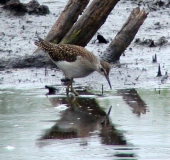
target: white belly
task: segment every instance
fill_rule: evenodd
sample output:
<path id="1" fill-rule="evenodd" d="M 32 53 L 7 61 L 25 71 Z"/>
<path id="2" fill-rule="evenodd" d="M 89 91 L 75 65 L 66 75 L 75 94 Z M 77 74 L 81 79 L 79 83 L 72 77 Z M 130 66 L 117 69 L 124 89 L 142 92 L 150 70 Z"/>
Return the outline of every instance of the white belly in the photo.
<path id="1" fill-rule="evenodd" d="M 93 69 L 97 66 L 95 66 L 89 62 L 90 61 L 84 63 L 84 61 L 82 64 L 82 61 L 78 59 L 79 60 L 74 61 L 76 62 L 72 62 L 62 61 L 56 62 L 56 64 L 60 70 L 62 70 L 65 76 L 69 78 L 79 78 L 87 76 L 96 70 L 97 69 Z"/>

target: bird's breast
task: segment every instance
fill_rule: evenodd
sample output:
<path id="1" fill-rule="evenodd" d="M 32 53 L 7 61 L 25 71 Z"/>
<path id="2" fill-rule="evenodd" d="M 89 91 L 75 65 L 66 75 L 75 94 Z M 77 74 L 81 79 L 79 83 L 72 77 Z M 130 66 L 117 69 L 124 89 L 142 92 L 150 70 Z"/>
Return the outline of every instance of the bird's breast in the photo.
<path id="1" fill-rule="evenodd" d="M 72 62 L 64 61 L 60 61 L 56 62 L 56 64 L 60 70 L 62 70 L 65 76 L 67 76 L 69 78 L 79 78 L 87 76 L 96 70 L 94 68 L 92 65 L 94 65 L 89 62 L 90 61 L 79 59 L 79 57 L 76 61 Z"/>

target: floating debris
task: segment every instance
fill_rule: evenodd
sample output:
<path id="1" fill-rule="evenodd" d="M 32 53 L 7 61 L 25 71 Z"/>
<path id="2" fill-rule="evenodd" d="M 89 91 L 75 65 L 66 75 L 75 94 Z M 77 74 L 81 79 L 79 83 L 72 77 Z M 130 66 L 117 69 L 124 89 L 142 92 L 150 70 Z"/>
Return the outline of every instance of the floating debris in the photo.
<path id="1" fill-rule="evenodd" d="M 5 149 L 10 150 L 14 150 L 16 148 L 14 147 L 9 145 L 5 147 Z"/>
<path id="2" fill-rule="evenodd" d="M 50 86 L 46 85 L 45 88 L 47 88 L 49 91 L 48 95 L 50 95 L 55 94 L 55 93 L 58 89 L 53 86 Z"/>

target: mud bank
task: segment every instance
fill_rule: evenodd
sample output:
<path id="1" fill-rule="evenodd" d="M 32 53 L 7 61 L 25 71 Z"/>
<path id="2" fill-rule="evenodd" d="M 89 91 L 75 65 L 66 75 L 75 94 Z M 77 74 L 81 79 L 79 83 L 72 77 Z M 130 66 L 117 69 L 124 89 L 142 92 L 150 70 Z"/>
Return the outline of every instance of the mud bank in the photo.
<path id="1" fill-rule="evenodd" d="M 120 60 L 120 64 L 113 66 L 111 76 L 112 83 L 114 88 L 141 87 L 165 87 L 169 86 L 169 77 L 162 84 L 161 77 L 156 77 L 159 64 L 160 64 L 162 70 L 162 74 L 168 73 L 170 66 L 168 52 L 169 54 L 170 26 L 168 3 L 165 2 L 163 6 L 148 1 L 144 3 L 140 3 L 137 1 L 120 1 L 113 11 L 112 11 L 104 25 L 99 29 L 99 33 L 103 35 L 107 40 L 111 41 L 117 33 L 134 7 L 139 6 L 149 11 L 149 15 L 137 34 L 134 40 L 121 58 Z M 47 78 L 43 72 L 45 71 L 46 65 L 42 69 L 34 68 L 29 68 L 29 64 L 27 69 L 17 69 L 17 65 L 15 69 L 6 69 L 8 64 L 8 59 L 12 57 L 17 58 L 20 62 L 24 56 L 28 56 L 32 54 L 36 48 L 34 44 L 35 34 L 37 31 L 41 37 L 45 37 L 50 28 L 54 23 L 67 2 L 67 0 L 61 1 L 50 1 L 44 0 L 40 3 L 43 5 L 48 5 L 51 12 L 49 15 L 43 16 L 29 15 L 27 14 L 23 16 L 15 16 L 8 11 L 6 11 L 2 8 L 0 8 L 0 22 L 3 24 L 0 31 L 0 56 L 2 63 L 0 65 L 0 81 L 1 85 L 19 85 L 23 81 L 26 86 L 28 81 L 32 83 L 34 81 L 33 85 L 41 85 L 41 83 L 35 81 L 32 79 L 37 79 L 36 74 L 37 70 L 43 73 L 38 78 L 42 80 Z M 93 43 L 97 36 L 96 34 L 86 48 L 99 56 L 109 44 L 105 44 Z M 60 81 L 62 74 L 57 69 L 54 74 L 54 64 L 48 70 L 49 75 L 56 75 L 54 76 L 49 76 L 47 81 Z M 83 79 L 76 80 L 77 82 L 84 83 L 84 80 L 89 82 L 94 81 L 100 77 L 97 73 Z M 157 55 L 157 63 L 152 63 L 152 57 Z M 30 62 L 39 64 L 37 59 L 30 59 Z M 151 6 L 157 6 L 157 10 L 150 10 Z M 23 4 L 29 2 L 23 0 Z M 99 82 L 98 87 L 99 89 L 101 87 Z M 113 22 L 113 17 L 117 20 Z M 107 86 L 103 78 L 103 83 Z M 160 39 L 165 41 L 161 42 L 160 43 Z M 26 77 L 24 73 L 28 73 Z"/>

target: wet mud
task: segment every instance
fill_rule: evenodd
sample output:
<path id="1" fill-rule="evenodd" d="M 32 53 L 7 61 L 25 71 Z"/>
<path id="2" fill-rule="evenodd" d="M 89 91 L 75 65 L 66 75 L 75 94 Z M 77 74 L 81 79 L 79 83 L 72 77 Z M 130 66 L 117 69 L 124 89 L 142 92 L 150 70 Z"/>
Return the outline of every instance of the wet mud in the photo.
<path id="1" fill-rule="evenodd" d="M 167 3 L 160 7 L 151 1 L 141 3 L 141 1 L 122 1 L 117 5 L 108 18 L 106 22 L 92 39 L 90 43 L 85 47 L 90 51 L 99 56 L 109 44 L 97 42 L 93 43 L 97 38 L 98 35 L 102 35 L 106 41 L 111 41 L 124 23 L 127 17 L 126 15 L 130 14 L 131 10 L 137 6 L 144 7 L 149 13 L 149 15 L 145 22 L 139 30 L 134 40 L 121 57 L 119 64 L 113 65 L 111 73 L 112 84 L 114 88 L 125 87 L 132 87 L 137 88 L 141 86 L 150 87 L 150 83 L 158 87 L 162 84 L 160 78 L 157 78 L 158 67 L 160 64 L 162 75 L 168 74 L 169 67 L 168 50 L 170 36 L 169 25 L 170 25 L 168 16 L 169 16 L 168 10 L 169 8 Z M 34 33 L 38 32 L 41 37 L 45 37 L 47 33 L 56 20 L 62 10 L 67 2 L 66 0 L 57 3 L 53 2 L 49 3 L 44 0 L 41 5 L 48 5 L 51 11 L 50 15 L 44 16 L 36 16 L 27 14 L 23 16 L 15 16 L 8 11 L 1 8 L 0 11 L 1 16 L 0 19 L 3 25 L 0 31 L 0 53 L 1 62 L 0 64 L 1 84 L 10 85 L 13 78 L 13 84 L 18 85 L 18 82 L 22 82 L 23 77 L 20 71 L 24 72 L 23 69 L 29 75 L 26 79 L 31 82 L 38 78 L 34 76 L 37 70 L 44 70 L 47 68 L 49 74 L 53 75 L 53 69 L 55 69 L 55 65 L 49 61 L 47 56 L 40 55 L 39 58 L 35 59 L 30 55 L 33 55 L 36 48 L 34 42 L 36 38 Z M 150 5 L 159 7 L 156 11 L 151 11 L 148 6 L 152 6 Z M 49 81 L 57 81 L 56 76 L 48 76 Z M 95 76 L 91 76 L 90 78 L 86 78 L 86 82 L 95 79 L 96 73 Z M 157 55 L 157 61 L 152 62 L 152 57 Z M 166 83 L 164 80 L 163 86 L 169 84 L 169 80 L 167 77 Z M 16 63 L 13 64 L 8 60 L 14 58 Z M 39 79 L 46 79 L 42 73 Z M 44 65 L 44 69 L 38 69 L 38 67 Z M 23 59 L 25 66 L 20 65 Z M 23 1 L 20 3 L 27 3 L 30 1 Z M 34 83 L 34 85 L 40 85 L 40 83 Z M 101 88 L 101 84 L 99 84 L 97 88 Z M 17 74 L 18 80 L 14 78 Z M 10 81 L 7 77 L 11 77 Z M 113 18 L 115 22 L 113 25 Z M 36 68 L 29 68 L 33 66 Z M 50 62 L 51 66 L 48 66 Z M 59 82 L 60 80 L 62 77 L 59 78 Z M 13 69 L 10 67 L 13 66 Z"/>

